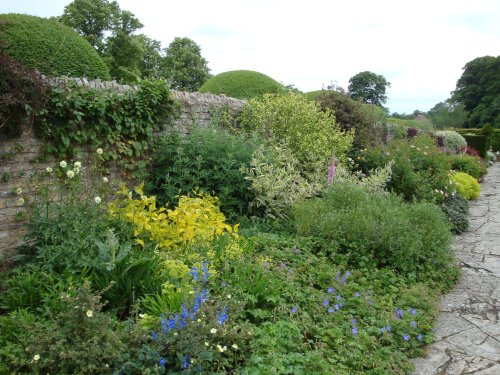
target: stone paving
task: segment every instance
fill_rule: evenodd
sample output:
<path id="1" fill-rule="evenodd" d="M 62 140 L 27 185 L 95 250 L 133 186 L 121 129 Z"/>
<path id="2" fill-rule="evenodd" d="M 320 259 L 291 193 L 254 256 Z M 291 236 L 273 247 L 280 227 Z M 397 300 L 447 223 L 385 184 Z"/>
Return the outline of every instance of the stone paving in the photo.
<path id="1" fill-rule="evenodd" d="M 436 341 L 427 348 L 427 357 L 414 359 L 415 369 L 414 375 L 460 375 L 464 374 L 491 375 L 500 375 L 500 161 L 491 166 L 481 185 L 482 190 L 480 198 L 470 204 L 470 227 L 468 231 L 456 237 L 453 247 L 462 269 L 462 277 L 452 292 L 442 297 L 440 303 L 440 314 L 435 327 Z"/>

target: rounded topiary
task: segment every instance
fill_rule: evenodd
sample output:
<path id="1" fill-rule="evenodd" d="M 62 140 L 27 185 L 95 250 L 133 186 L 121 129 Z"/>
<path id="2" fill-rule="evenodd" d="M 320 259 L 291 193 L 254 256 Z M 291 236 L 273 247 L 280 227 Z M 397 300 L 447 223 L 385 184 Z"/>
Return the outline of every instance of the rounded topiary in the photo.
<path id="1" fill-rule="evenodd" d="M 467 142 L 463 136 L 457 132 L 453 131 L 436 131 L 435 136 L 443 139 L 443 145 L 446 151 L 452 153 L 464 153 L 467 147 Z"/>
<path id="2" fill-rule="evenodd" d="M 55 21 L 34 16 L 17 14 L 0 14 L 0 40 L 5 46 L 7 53 L 26 66 L 35 69 L 48 76 L 63 76 L 109 79 L 109 72 L 107 67 L 93 47 L 82 37 L 70 28 Z"/>
<path id="3" fill-rule="evenodd" d="M 481 188 L 477 180 L 473 177 L 466 173 L 462 172 L 458 172 L 453 174 L 450 178 L 452 182 L 456 189 L 457 193 L 465 199 L 470 200 L 479 198 Z"/>
<path id="4" fill-rule="evenodd" d="M 262 96 L 267 93 L 276 93 L 284 91 L 284 87 L 279 83 L 268 76 L 258 72 L 246 70 L 238 70 L 221 73 L 211 78 L 203 84 L 199 91 L 203 93 L 208 92 L 215 94 L 224 94 L 230 97 L 242 99 L 249 99 Z"/>

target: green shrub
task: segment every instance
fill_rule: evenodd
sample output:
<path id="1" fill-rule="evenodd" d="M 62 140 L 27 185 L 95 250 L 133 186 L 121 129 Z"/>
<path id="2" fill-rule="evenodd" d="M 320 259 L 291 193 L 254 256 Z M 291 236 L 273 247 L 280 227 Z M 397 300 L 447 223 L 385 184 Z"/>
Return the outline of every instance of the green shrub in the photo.
<path id="1" fill-rule="evenodd" d="M 452 227 L 452 231 L 456 234 L 459 234 L 464 232 L 468 229 L 469 225 L 468 216 L 469 212 L 467 200 L 463 198 L 457 194 L 448 196 L 440 206 L 443 211 L 446 215 Z"/>
<path id="2" fill-rule="evenodd" d="M 1 38 L 6 44 L 6 51 L 16 60 L 28 67 L 33 68 L 48 76 L 63 76 L 110 79 L 108 68 L 95 50 L 85 39 L 70 28 L 58 22 L 34 16 L 17 14 L 1 14 L 0 19 L 0 26 Z"/>
<path id="3" fill-rule="evenodd" d="M 458 194 L 464 198 L 468 200 L 474 200 L 478 198 L 480 194 L 481 189 L 477 179 L 476 179 L 468 174 L 463 172 L 458 172 L 451 175 L 450 179 L 453 183 L 454 187 L 455 187 Z"/>
<path id="4" fill-rule="evenodd" d="M 377 147 L 360 152 L 354 156 L 354 160 L 364 173 L 370 174 L 370 170 L 384 167 L 390 160 L 394 160 L 392 167 L 392 173 L 388 186 L 389 190 L 401 196 L 406 200 L 410 202 L 414 200 L 438 201 L 450 193 L 449 178 L 448 174 L 451 167 L 451 162 L 448 156 L 441 152 L 432 138 L 422 135 L 409 140 L 394 140 L 387 145 Z"/>
<path id="5" fill-rule="evenodd" d="M 152 156 L 152 162 L 146 180 L 146 191 L 150 194 L 156 196 L 159 204 L 176 205 L 178 195 L 185 195 L 198 188 L 215 195 L 220 199 L 221 209 L 227 216 L 233 218 L 239 215 L 248 215 L 249 203 L 254 197 L 250 188 L 251 183 L 245 179 L 243 169 L 249 167 L 254 152 L 257 148 L 257 139 L 234 133 L 228 130 L 214 126 L 207 127 L 194 127 L 189 135 L 184 136 L 177 132 L 170 132 L 165 135 L 156 143 Z"/>
<path id="6" fill-rule="evenodd" d="M 368 193 L 360 187 L 342 183 L 334 183 L 322 198 L 308 200 L 296 205 L 292 211 L 299 235 L 318 236 L 332 241 L 332 246 L 337 246 L 350 254 L 350 261 L 356 266 L 361 266 L 374 260 L 379 267 L 388 267 L 402 273 L 423 281 L 433 280 L 439 283 L 446 283 L 446 276 L 451 270 L 452 254 L 450 250 L 451 235 L 446 217 L 438 207 L 430 203 L 419 203 L 407 204 L 402 202 L 400 198 L 393 195 L 386 196 Z"/>
<path id="7" fill-rule="evenodd" d="M 6 53 L 1 50 L 2 46 L 0 41 L 0 77 L 3 77 L 0 81 L 0 140 L 8 139 L 21 136 L 23 122 L 31 126 L 37 112 L 43 108 L 46 104 L 48 87 L 39 73 L 32 69 L 27 68 L 14 60 Z"/>
<path id="8" fill-rule="evenodd" d="M 467 148 L 467 143 L 464 137 L 458 133 L 454 131 L 439 131 L 435 133 L 435 137 L 442 137 L 444 147 L 446 152 L 449 152 L 454 154 L 461 153 L 465 152 L 466 146 Z"/>
<path id="9" fill-rule="evenodd" d="M 319 105 L 314 102 L 309 101 L 301 95 L 290 92 L 285 94 L 277 95 L 266 94 L 262 99 L 252 99 L 245 105 L 239 118 L 242 127 L 248 131 L 256 131 L 264 137 L 269 139 L 273 144 L 285 146 L 299 162 L 303 164 L 305 170 L 314 170 L 314 166 L 317 161 L 324 163 L 326 169 L 334 157 L 338 161 L 345 161 L 347 152 L 351 146 L 353 137 L 352 133 L 342 132 L 330 112 L 324 112 L 320 110 Z"/>
<path id="10" fill-rule="evenodd" d="M 254 198 L 250 205 L 254 214 L 263 211 L 265 217 L 270 218 L 287 218 L 292 205 L 302 199 L 315 196 L 323 189 L 326 184 L 326 170 L 322 172 L 320 164 L 316 173 L 309 173 L 303 170 L 301 163 L 284 147 L 275 146 L 271 148 L 262 147 L 254 154 L 250 168 L 247 169 L 247 175 L 246 179 L 251 183 L 250 188 L 253 193 Z"/>
<path id="11" fill-rule="evenodd" d="M 419 129 L 423 131 L 429 131 L 433 130 L 433 127 L 432 122 L 426 119 L 425 120 L 407 119 L 391 118 L 387 118 L 387 123 L 392 125 L 399 126 L 406 128 L 415 128 Z"/>
<path id="12" fill-rule="evenodd" d="M 484 158 L 486 155 L 488 148 L 488 137 L 487 137 L 483 135 L 477 135 L 469 134 L 465 133 L 467 134 L 462 134 L 466 141 L 468 146 L 473 148 L 479 151 L 480 155 Z"/>
<path id="13" fill-rule="evenodd" d="M 325 90 L 314 98 L 320 105 L 322 109 L 333 113 L 335 118 L 335 123 L 343 130 L 347 132 L 354 131 L 354 145 L 361 148 L 381 142 L 381 139 L 377 139 L 374 127 L 376 123 L 375 113 L 371 111 L 360 102 L 352 99 L 346 94 L 333 90 Z"/>
<path id="14" fill-rule="evenodd" d="M 199 91 L 203 93 L 208 92 L 215 94 L 223 94 L 233 98 L 246 99 L 261 97 L 265 94 L 274 93 L 279 93 L 285 91 L 284 87 L 279 83 L 266 75 L 258 72 L 246 70 L 238 70 L 221 73 L 207 80 L 201 87 Z"/>
<path id="15" fill-rule="evenodd" d="M 450 156 L 451 164 L 451 169 L 459 172 L 463 172 L 467 173 L 477 179 L 481 178 L 486 174 L 487 170 L 487 166 L 479 157 L 475 157 L 470 155 L 454 155 Z"/>

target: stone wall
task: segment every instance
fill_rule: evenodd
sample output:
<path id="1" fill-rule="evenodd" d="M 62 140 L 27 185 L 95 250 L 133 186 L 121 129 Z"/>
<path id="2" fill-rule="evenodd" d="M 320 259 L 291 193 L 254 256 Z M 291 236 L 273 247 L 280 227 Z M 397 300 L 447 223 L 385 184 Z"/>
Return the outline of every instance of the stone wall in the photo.
<path id="1" fill-rule="evenodd" d="M 7 141 L 0 141 L 0 256 L 12 254 L 16 246 L 22 243 L 24 234 L 24 215 L 25 209 L 19 204 L 19 198 L 23 197 L 27 201 L 33 201 L 36 197 L 25 189 L 21 195 L 16 194 L 16 188 L 30 186 L 33 188 L 33 182 L 29 180 L 37 172 L 44 171 L 47 166 L 52 166 L 57 162 L 53 160 L 47 160 L 43 162 L 34 162 L 34 160 L 41 156 L 41 148 L 45 145 L 43 141 L 34 137 L 30 129 L 26 128 L 20 138 Z M 212 116 L 221 110 L 227 109 L 232 116 L 236 116 L 244 105 L 245 101 L 227 97 L 223 95 L 216 95 L 205 93 L 193 93 L 172 91 L 173 98 L 179 102 L 180 106 L 179 116 L 174 125 L 183 129 L 190 125 L 201 126 L 208 124 Z M 111 89 L 120 92 L 137 89 L 133 86 L 121 85 L 115 82 L 89 81 L 82 79 L 50 79 L 51 84 L 56 85 L 63 84 L 70 80 L 95 90 Z"/>

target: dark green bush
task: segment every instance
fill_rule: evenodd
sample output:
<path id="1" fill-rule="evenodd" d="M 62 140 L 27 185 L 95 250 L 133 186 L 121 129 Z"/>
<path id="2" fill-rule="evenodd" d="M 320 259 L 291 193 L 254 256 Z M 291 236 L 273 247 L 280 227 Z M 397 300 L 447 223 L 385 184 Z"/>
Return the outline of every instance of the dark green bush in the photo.
<path id="1" fill-rule="evenodd" d="M 249 168 L 253 153 L 256 149 L 258 144 L 256 139 L 246 137 L 216 126 L 208 127 L 194 127 L 191 133 L 186 136 L 174 131 L 165 135 L 157 142 L 152 157 L 153 158 L 146 182 L 146 191 L 151 195 L 156 195 L 159 204 L 175 205 L 177 201 L 176 196 L 189 193 L 198 188 L 216 196 L 220 199 L 221 209 L 230 218 L 248 213 L 249 203 L 254 198 L 250 188 L 250 182 L 246 180 L 242 167 Z"/>
<path id="2" fill-rule="evenodd" d="M 369 193 L 359 187 L 343 183 L 334 183 L 322 198 L 305 201 L 295 206 L 293 212 L 299 235 L 318 236 L 332 241 L 332 246 L 339 247 L 350 254 L 350 262 L 357 267 L 369 264 L 374 261 L 377 266 L 390 268 L 421 281 L 433 281 L 444 286 L 450 285 L 448 278 L 452 272 L 452 253 L 450 249 L 451 235 L 449 225 L 443 212 L 432 203 L 419 203 L 407 204 L 395 195 L 380 195 Z"/>
<path id="3" fill-rule="evenodd" d="M 451 168 L 455 171 L 464 172 L 472 176 L 477 179 L 481 178 L 486 174 L 487 170 L 487 166 L 479 157 L 475 157 L 470 155 L 450 155 L 451 164 Z"/>
<path id="4" fill-rule="evenodd" d="M 465 139 L 466 139 L 468 147 L 472 147 L 480 152 L 481 157 L 485 158 L 488 148 L 488 137 L 484 135 L 479 135 L 481 134 L 476 135 L 465 133 L 467 134 L 462 134 Z"/>
<path id="5" fill-rule="evenodd" d="M 6 53 L 1 50 L 2 46 L 0 41 L 0 77 L 3 77 L 0 81 L 0 140 L 18 137 L 22 134 L 22 124 L 26 122 L 30 127 L 37 112 L 46 105 L 48 87 L 44 82 L 39 73 L 34 70 L 25 67 Z"/>
<path id="6" fill-rule="evenodd" d="M 452 231 L 457 234 L 464 232 L 468 229 L 469 225 L 468 216 L 469 212 L 467 200 L 463 198 L 457 194 L 455 194 L 446 198 L 440 206 L 441 208 L 448 218 L 448 219 L 452 226 Z"/>
<path id="7" fill-rule="evenodd" d="M 85 39 L 70 28 L 58 22 L 34 16 L 18 14 L 1 14 L 0 19 L 0 38 L 6 45 L 7 52 L 16 60 L 28 67 L 33 68 L 48 76 L 63 76 L 79 77 L 109 79 L 109 72 L 107 67 L 96 51 Z"/>
<path id="8" fill-rule="evenodd" d="M 432 201 L 439 200 L 450 190 L 448 173 L 451 168 L 451 162 L 447 155 L 441 152 L 437 147 L 434 140 L 427 136 L 421 135 L 409 140 L 395 140 L 384 146 L 379 146 L 360 153 L 354 158 L 358 165 L 364 173 L 368 173 L 372 169 L 384 167 L 390 160 L 394 160 L 391 178 L 388 184 L 388 188 L 408 201 Z"/>
<path id="9" fill-rule="evenodd" d="M 238 70 L 221 73 L 207 80 L 202 86 L 199 91 L 202 92 L 209 92 L 215 94 L 224 94 L 230 97 L 242 99 L 249 99 L 262 96 L 267 93 L 277 93 L 282 92 L 285 90 L 281 84 L 268 76 L 258 72 L 246 70 Z"/>

